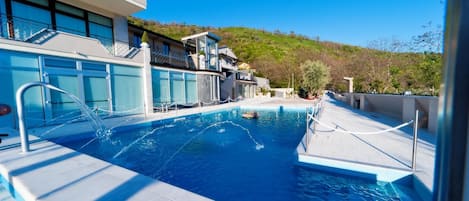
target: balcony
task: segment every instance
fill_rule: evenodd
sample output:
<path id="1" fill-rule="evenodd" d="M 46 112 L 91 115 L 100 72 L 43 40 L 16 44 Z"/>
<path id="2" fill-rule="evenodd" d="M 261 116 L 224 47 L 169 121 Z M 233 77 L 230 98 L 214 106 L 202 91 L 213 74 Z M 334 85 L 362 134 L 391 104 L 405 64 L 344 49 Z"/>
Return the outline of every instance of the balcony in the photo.
<path id="1" fill-rule="evenodd" d="M 138 48 L 129 47 L 128 42 L 124 41 L 115 41 L 111 38 L 91 34 L 89 37 L 85 37 L 86 33 L 68 29 L 61 27 L 61 31 L 54 30 L 51 24 L 36 21 L 17 17 L 11 17 L 9 18 L 5 15 L 0 15 L 0 38 L 17 41 L 41 45 L 43 48 L 47 49 L 65 51 L 69 51 L 73 50 L 90 55 L 108 55 L 117 56 L 125 58 L 131 58 L 139 52 Z M 108 51 L 99 51 L 104 49 Z"/>
<path id="2" fill-rule="evenodd" d="M 222 69 L 225 70 L 235 71 L 239 69 L 238 68 L 236 64 L 229 62 L 224 59 L 220 59 L 220 60 L 219 64 Z"/>
<path id="3" fill-rule="evenodd" d="M 236 80 L 245 81 L 254 81 L 254 77 L 252 73 L 242 72 L 237 72 L 236 75 Z"/>
<path id="4" fill-rule="evenodd" d="M 38 37 L 38 36 L 43 34 L 48 31 L 52 31 L 52 25 L 50 24 L 43 23 L 36 21 L 15 17 L 8 19 L 6 15 L 0 15 L 0 23 L 1 21 L 0 34 L 1 38 L 4 38 L 14 40 L 27 42 L 38 43 L 33 41 L 33 39 Z M 11 27 L 12 24 L 14 24 L 14 27 Z"/>
<path id="5" fill-rule="evenodd" d="M 89 7 L 102 9 L 123 16 L 128 16 L 133 14 L 139 11 L 146 9 L 147 5 L 147 1 L 145 0 L 77 0 L 62 0 L 62 3 L 63 2 L 81 7 Z M 86 5 L 81 5 L 84 4 Z"/>
<path id="6" fill-rule="evenodd" d="M 160 50 L 156 50 L 151 52 L 151 63 L 163 65 L 168 65 L 172 67 L 183 68 L 188 68 L 193 69 L 196 67 L 195 66 L 189 64 L 194 62 L 189 62 L 189 61 L 184 53 L 170 52 L 169 54 L 167 53 L 162 53 L 164 52 Z"/>

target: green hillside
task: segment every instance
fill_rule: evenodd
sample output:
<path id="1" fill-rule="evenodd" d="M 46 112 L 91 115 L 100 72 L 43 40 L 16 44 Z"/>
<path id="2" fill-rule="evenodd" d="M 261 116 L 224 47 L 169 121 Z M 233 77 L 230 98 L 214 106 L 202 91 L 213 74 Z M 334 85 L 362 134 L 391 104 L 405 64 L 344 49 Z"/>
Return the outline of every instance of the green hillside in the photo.
<path id="1" fill-rule="evenodd" d="M 331 82 L 327 88 L 339 91 L 345 91 L 347 83 L 343 80 L 343 76 L 354 77 L 355 81 L 355 91 L 361 92 L 398 93 L 408 90 L 421 94 L 430 94 L 437 93 L 441 75 L 441 55 L 432 53 L 395 53 L 329 42 L 317 41 L 307 37 L 290 33 L 272 32 L 242 27 L 234 27 L 218 28 L 179 24 L 162 24 L 158 22 L 129 17 L 129 23 L 166 35 L 177 40 L 189 35 L 206 31 L 213 32 L 221 37 L 220 45 L 226 45 L 232 49 L 242 62 L 248 63 L 257 70 L 259 75 L 269 78 L 273 87 L 286 87 L 293 73 L 295 78 L 295 86 L 299 86 L 302 76 L 300 64 L 307 60 L 319 60 L 330 66 Z"/>

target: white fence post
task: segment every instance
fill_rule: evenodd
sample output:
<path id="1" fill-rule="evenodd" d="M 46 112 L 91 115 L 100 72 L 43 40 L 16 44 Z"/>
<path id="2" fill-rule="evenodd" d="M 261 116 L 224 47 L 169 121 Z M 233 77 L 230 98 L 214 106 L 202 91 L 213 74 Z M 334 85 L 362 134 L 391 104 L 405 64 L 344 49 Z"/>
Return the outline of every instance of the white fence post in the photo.
<path id="1" fill-rule="evenodd" d="M 412 159 L 412 170 L 415 171 L 416 169 L 417 148 L 418 136 L 418 124 L 419 112 L 417 109 L 415 112 L 414 124 L 413 131 L 413 142 Z"/>

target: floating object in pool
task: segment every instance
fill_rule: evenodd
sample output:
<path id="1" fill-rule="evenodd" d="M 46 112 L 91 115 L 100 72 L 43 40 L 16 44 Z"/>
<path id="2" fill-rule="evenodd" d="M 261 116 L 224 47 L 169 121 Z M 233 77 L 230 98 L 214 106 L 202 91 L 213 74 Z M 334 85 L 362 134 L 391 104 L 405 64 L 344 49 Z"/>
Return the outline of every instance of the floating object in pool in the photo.
<path id="1" fill-rule="evenodd" d="M 258 118 L 258 113 L 256 112 L 245 112 L 247 113 L 243 113 L 242 116 L 243 118 L 252 119 Z"/>

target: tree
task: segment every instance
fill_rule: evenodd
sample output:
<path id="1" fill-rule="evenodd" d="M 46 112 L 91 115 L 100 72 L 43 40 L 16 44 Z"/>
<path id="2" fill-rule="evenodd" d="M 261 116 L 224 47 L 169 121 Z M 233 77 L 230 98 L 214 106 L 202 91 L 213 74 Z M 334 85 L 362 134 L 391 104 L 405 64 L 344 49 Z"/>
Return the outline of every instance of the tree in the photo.
<path id="1" fill-rule="evenodd" d="M 149 41 L 149 37 L 147 31 L 144 31 L 142 35 L 141 41 L 143 42 L 141 43 L 148 43 Z"/>
<path id="2" fill-rule="evenodd" d="M 303 72 L 303 76 L 302 87 L 307 91 L 309 95 L 319 95 L 326 85 L 330 80 L 330 75 L 329 71 L 330 67 L 320 61 L 315 61 L 307 60 L 307 61 L 301 64 L 300 67 L 301 68 Z"/>

